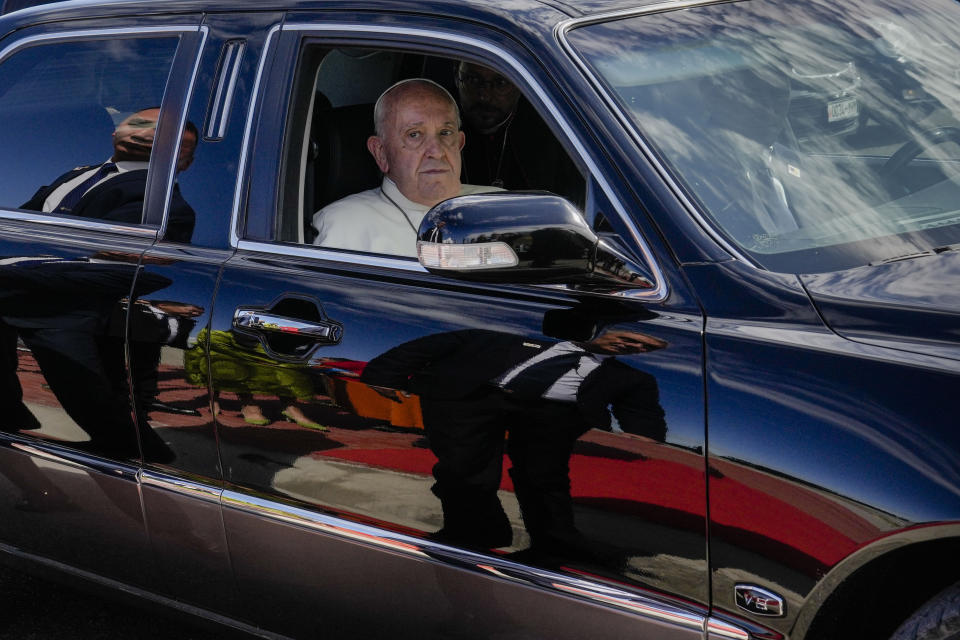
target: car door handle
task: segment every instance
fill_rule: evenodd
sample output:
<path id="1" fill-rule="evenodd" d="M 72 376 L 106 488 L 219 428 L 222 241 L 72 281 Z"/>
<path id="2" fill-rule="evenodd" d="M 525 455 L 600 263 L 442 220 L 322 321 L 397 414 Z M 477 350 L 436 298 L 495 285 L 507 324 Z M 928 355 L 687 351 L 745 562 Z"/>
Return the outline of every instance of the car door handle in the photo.
<path id="1" fill-rule="evenodd" d="M 310 321 L 278 315 L 262 309 L 254 309 L 238 308 L 234 314 L 233 327 L 242 331 L 258 333 L 265 336 L 272 334 L 278 334 L 309 339 L 319 343 L 335 344 L 339 342 L 342 336 L 342 327 L 336 323 L 324 321 Z"/>

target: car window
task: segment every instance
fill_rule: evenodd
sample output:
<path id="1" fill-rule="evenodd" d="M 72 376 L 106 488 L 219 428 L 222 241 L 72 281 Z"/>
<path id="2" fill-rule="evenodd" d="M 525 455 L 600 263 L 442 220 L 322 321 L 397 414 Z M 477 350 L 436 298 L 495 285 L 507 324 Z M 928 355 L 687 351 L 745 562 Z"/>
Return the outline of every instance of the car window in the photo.
<path id="1" fill-rule="evenodd" d="M 1 207 L 135 224 L 141 223 L 147 170 L 163 94 L 179 39 L 175 37 L 113 37 L 109 38 L 45 42 L 17 49 L 0 62 L 0 147 L 4 151 L 0 158 L 0 203 Z M 188 165 L 196 135 L 195 130 L 185 132 L 185 141 L 192 136 L 192 144 L 184 144 L 182 163 Z"/>
<path id="2" fill-rule="evenodd" d="M 512 190 L 539 190 L 557 193 L 581 207 L 585 199 L 585 180 L 542 117 L 506 75 L 487 65 L 410 51 L 307 47 L 301 56 L 289 119 L 277 236 L 282 241 L 317 245 L 323 248 L 416 258 L 416 229 L 427 210 L 438 201 L 457 195 Z M 406 85 L 395 89 L 398 97 L 385 100 L 381 116 L 382 131 L 375 130 L 375 104 L 384 91 L 402 81 Z M 442 112 L 426 117 L 417 105 L 418 95 Z"/>
<path id="3" fill-rule="evenodd" d="M 957 3 L 929 0 L 904 5 L 876 0 L 857 0 L 839 9 L 829 2 L 800 3 L 785 12 L 777 2 L 726 3 L 615 20 L 579 27 L 569 33 L 569 40 L 676 175 L 707 217 L 758 263 L 770 269 L 798 273 L 827 272 L 938 250 L 960 242 L 960 110 L 955 91 L 958 81 L 955 29 L 960 20 Z"/>

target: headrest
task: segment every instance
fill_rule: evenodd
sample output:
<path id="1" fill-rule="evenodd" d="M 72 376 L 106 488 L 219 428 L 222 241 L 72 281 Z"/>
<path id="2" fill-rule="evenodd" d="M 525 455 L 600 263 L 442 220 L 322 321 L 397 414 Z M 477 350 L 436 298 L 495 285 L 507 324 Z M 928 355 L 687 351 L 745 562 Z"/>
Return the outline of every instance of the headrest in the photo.
<path id="1" fill-rule="evenodd" d="M 373 104 L 360 104 L 348 106 L 317 110 L 313 118 L 312 137 L 317 149 L 317 157 L 315 161 L 315 208 L 318 209 L 345 196 L 378 186 L 381 180 L 381 174 L 366 145 L 367 138 L 374 133 L 373 116 Z"/>

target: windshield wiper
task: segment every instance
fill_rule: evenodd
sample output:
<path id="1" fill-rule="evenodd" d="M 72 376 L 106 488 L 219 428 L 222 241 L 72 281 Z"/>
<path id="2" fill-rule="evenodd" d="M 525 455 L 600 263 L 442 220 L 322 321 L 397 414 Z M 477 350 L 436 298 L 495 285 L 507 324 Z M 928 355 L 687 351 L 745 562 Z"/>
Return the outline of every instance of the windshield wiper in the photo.
<path id="1" fill-rule="evenodd" d="M 886 264 L 923 257 L 928 257 L 955 250 L 959 245 L 947 245 L 941 247 L 896 256 L 868 263 L 871 266 L 876 266 L 882 264 Z"/>

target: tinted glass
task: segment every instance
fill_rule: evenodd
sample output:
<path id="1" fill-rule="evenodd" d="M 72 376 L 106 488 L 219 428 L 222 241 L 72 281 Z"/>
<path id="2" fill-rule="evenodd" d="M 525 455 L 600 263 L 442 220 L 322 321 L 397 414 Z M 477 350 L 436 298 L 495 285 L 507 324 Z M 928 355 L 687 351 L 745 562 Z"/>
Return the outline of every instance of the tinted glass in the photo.
<path id="1" fill-rule="evenodd" d="M 140 223 L 146 171 L 160 105 L 178 39 L 174 37 L 155 38 L 119 38 L 38 44 L 17 50 L 0 63 L 0 176 L 0 207 L 22 208 L 134 223 Z M 110 205 L 88 199 L 73 206 L 60 206 L 78 167 L 97 167 L 111 158 L 122 163 L 106 170 L 105 183 L 126 175 L 124 189 L 116 189 Z M 100 181 L 95 181 L 77 197 L 84 197 Z"/>
<path id="2" fill-rule="evenodd" d="M 928 0 L 907 4 L 887 0 L 817 1 L 788 4 L 757 0 L 641 16 L 589 26 L 571 32 L 570 39 L 713 222 L 761 264 L 776 271 L 821 272 L 878 262 L 945 248 L 960 241 L 960 80 L 955 62 L 960 54 L 955 34 L 960 26 L 960 7 L 954 1 Z"/>

